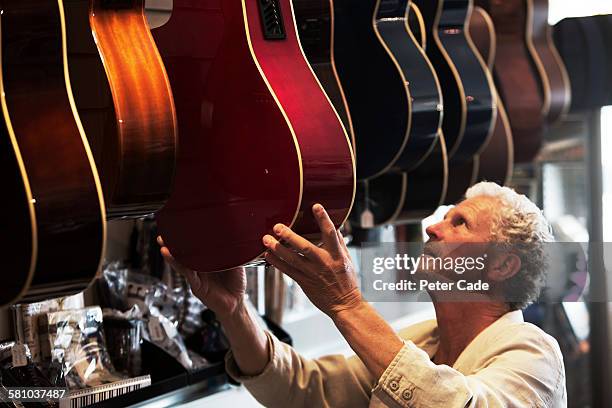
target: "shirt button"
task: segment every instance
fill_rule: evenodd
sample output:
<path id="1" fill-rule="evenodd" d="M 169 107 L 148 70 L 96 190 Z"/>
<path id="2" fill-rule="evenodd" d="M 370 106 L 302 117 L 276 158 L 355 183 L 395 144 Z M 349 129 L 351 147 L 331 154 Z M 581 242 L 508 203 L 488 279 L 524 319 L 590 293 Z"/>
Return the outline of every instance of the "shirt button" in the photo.
<path id="1" fill-rule="evenodd" d="M 389 383 L 390 390 L 391 389 L 393 391 L 397 391 L 399 388 L 399 383 L 396 381 L 394 380 Z"/>
<path id="2" fill-rule="evenodd" d="M 407 401 L 408 401 L 412 400 L 413 394 L 413 393 L 411 389 L 404 389 L 402 393 L 402 398 Z"/>

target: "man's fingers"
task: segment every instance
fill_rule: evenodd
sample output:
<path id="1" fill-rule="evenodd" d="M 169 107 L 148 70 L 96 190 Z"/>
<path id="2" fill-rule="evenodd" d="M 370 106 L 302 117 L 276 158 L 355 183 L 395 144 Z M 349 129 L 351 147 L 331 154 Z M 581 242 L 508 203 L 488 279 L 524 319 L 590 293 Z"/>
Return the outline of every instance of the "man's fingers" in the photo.
<path id="1" fill-rule="evenodd" d="M 340 231 L 341 230 L 336 230 L 339 242 L 341 247 L 345 254 L 346 255 L 348 256 L 349 254 L 348 247 L 347 249 L 346 243 L 342 234 Z"/>
<path id="2" fill-rule="evenodd" d="M 163 239 L 161 236 L 157 236 L 157 242 L 160 247 L 166 246 L 165 245 Z"/>
<path id="3" fill-rule="evenodd" d="M 314 216 L 319 226 L 323 243 L 330 252 L 340 254 L 341 252 L 341 247 L 339 242 L 336 228 L 326 211 L 321 204 L 315 204 L 312 209 Z"/>
<path id="4" fill-rule="evenodd" d="M 276 224 L 273 229 L 273 230 L 279 241 L 287 244 L 296 251 L 308 258 L 315 259 L 319 259 L 319 249 L 309 241 L 294 232 L 288 227 L 282 224 Z"/>
<path id="5" fill-rule="evenodd" d="M 188 282 L 194 291 L 201 290 L 202 288 L 202 281 L 199 276 L 196 272 L 184 266 L 177 261 L 172 255 L 167 247 L 163 246 L 160 250 L 160 252 L 165 261 L 170 265 L 172 269 L 179 273 L 186 278 Z"/>
<path id="6" fill-rule="evenodd" d="M 268 263 L 272 265 L 291 278 L 295 281 L 299 283 L 303 277 L 303 273 L 299 270 L 295 268 L 290 265 L 285 261 L 269 251 L 265 253 L 265 259 Z"/>
<path id="7" fill-rule="evenodd" d="M 297 253 L 293 250 L 286 247 L 273 237 L 270 235 L 264 235 L 263 242 L 266 247 L 278 257 L 291 264 L 302 268 L 306 267 L 307 260 L 301 255 Z"/>

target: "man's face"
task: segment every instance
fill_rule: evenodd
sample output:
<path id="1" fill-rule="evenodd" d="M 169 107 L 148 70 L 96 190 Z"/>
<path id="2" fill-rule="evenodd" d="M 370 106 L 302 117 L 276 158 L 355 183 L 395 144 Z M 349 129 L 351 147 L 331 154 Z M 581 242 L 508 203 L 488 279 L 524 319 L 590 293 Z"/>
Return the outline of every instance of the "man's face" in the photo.
<path id="1" fill-rule="evenodd" d="M 447 212 L 442 221 L 427 228 L 428 240 L 424 248 L 424 255 L 436 258 L 453 258 L 462 262 L 468 258 L 476 259 L 483 256 L 488 250 L 492 235 L 492 228 L 494 224 L 494 214 L 502 203 L 499 199 L 487 196 L 480 196 L 465 200 Z M 468 273 L 464 274 L 449 270 L 429 269 L 428 272 L 438 273 L 451 279 L 476 277 Z"/>
<path id="2" fill-rule="evenodd" d="M 492 230 L 495 212 L 502 204 L 500 200 L 494 197 L 486 196 L 477 196 L 463 201 L 447 212 L 442 222 L 429 226 L 426 231 L 429 237 L 429 242 L 464 243 L 472 242 L 477 243 L 483 243 L 491 240 Z"/>

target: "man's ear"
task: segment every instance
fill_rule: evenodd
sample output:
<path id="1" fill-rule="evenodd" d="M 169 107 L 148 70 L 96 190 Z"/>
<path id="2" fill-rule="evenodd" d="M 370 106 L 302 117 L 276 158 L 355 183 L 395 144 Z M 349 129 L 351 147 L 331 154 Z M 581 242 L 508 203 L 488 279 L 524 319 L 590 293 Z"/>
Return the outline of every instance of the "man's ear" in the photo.
<path id="1" fill-rule="evenodd" d="M 501 282 L 509 279 L 516 275 L 521 270 L 521 260 L 519 256 L 510 252 L 506 253 L 498 253 L 491 263 L 490 261 L 487 275 L 490 280 L 496 282 Z"/>

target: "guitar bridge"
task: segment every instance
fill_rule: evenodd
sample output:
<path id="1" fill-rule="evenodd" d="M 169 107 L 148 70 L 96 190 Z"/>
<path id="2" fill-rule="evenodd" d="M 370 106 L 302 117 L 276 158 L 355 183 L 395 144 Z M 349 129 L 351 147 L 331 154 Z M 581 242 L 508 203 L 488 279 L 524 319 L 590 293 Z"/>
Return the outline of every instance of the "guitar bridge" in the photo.
<path id="1" fill-rule="evenodd" d="M 258 0 L 263 32 L 265 40 L 278 40 L 287 39 L 280 7 L 279 0 Z"/>

